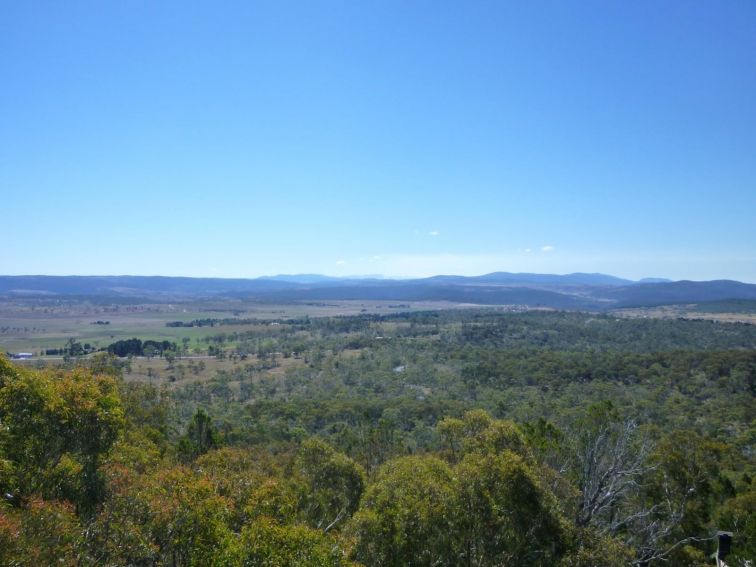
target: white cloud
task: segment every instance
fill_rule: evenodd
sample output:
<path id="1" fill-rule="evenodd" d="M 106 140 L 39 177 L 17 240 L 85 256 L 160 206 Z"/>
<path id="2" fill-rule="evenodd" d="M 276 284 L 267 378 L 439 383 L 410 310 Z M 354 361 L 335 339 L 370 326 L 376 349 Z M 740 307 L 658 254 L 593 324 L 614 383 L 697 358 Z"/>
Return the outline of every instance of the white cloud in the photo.
<path id="1" fill-rule="evenodd" d="M 346 265 L 348 262 L 345 260 L 337 260 L 335 263 L 340 266 L 342 265 Z"/>
<path id="2" fill-rule="evenodd" d="M 433 231 L 428 232 L 428 235 L 434 237 L 435 237 L 440 235 L 440 231 L 436 230 L 431 230 Z"/>
<path id="3" fill-rule="evenodd" d="M 524 251 L 526 253 L 530 253 L 532 252 L 532 248 L 525 248 Z"/>
<path id="4" fill-rule="evenodd" d="M 550 245 L 544 245 L 541 249 L 542 252 L 546 252 L 546 253 L 555 251 L 555 247 Z"/>

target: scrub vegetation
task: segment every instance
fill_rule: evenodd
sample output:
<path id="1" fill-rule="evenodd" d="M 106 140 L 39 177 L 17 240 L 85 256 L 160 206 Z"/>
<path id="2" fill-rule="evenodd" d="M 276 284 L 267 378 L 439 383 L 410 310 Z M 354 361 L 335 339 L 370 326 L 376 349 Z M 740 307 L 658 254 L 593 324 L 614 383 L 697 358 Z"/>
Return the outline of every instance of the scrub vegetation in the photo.
<path id="1" fill-rule="evenodd" d="M 203 330 L 197 340 L 182 341 L 179 334 L 156 347 L 143 336 L 99 346 L 102 351 L 44 363 L 0 361 L 0 544 L 1 565 L 450 565 L 564 565 L 709 565 L 717 529 L 734 532 L 730 566 L 756 557 L 756 491 L 753 462 L 756 373 L 756 325 L 696 320 L 618 318 L 612 315 L 547 311 L 454 310 L 316 317 L 307 315 L 215 324 L 166 325 L 166 331 Z M 185 317 L 186 324 L 213 317 Z"/>

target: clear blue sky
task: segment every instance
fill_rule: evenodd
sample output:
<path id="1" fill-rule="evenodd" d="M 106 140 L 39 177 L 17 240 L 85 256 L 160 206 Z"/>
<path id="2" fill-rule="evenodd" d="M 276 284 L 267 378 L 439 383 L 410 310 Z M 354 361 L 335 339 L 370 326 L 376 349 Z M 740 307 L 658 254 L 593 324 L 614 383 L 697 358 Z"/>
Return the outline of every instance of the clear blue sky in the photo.
<path id="1" fill-rule="evenodd" d="M 433 1 L 253 2 L 181 2 L 5 2 L 0 10 L 0 230 L 2 274 L 148 274 L 245 277 L 279 273 L 426 275 L 437 273 L 475 274 L 501 270 L 548 272 L 599 271 L 627 277 L 728 278 L 756 282 L 756 4 L 753 0 L 452 2 Z"/>

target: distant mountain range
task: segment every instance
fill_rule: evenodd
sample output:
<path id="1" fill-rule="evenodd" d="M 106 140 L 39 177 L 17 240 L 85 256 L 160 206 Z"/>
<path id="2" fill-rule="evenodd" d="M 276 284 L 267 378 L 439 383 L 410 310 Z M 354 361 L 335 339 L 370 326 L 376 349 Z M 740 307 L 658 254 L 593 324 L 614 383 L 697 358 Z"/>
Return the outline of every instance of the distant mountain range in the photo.
<path id="1" fill-rule="evenodd" d="M 271 302 L 339 300 L 444 301 L 469 304 L 494 305 L 513 304 L 552 308 L 601 310 L 624 307 L 637 307 L 730 300 L 756 300 L 756 285 L 727 280 L 703 281 L 673 281 L 657 278 L 634 281 L 596 273 L 575 273 L 566 275 L 496 272 L 479 276 L 440 275 L 427 278 L 398 280 L 384 279 L 379 276 L 339 278 L 312 274 L 271 276 L 252 279 L 197 278 L 154 276 L 0 276 L 0 295 L 8 297 L 70 297 L 121 300 L 179 301 L 186 299 L 216 297 L 231 297 Z"/>

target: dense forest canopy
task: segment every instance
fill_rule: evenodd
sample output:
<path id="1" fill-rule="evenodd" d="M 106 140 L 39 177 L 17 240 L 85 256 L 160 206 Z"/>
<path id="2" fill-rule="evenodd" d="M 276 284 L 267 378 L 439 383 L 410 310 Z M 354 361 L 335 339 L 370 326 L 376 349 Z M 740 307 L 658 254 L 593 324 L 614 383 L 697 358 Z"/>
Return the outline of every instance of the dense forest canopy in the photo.
<path id="1" fill-rule="evenodd" d="M 131 342 L 51 368 L 29 369 L 0 359 L 0 491 L 5 495 L 0 514 L 0 563 L 12 565 L 501 565 L 709 565 L 717 528 L 735 534 L 728 564 L 740 565 L 756 557 L 756 488 L 754 484 L 756 326 L 684 320 L 620 319 L 606 315 L 554 312 L 503 313 L 484 310 L 457 310 L 375 316 L 284 319 L 203 339 L 214 356 L 234 360 L 223 370 L 186 372 L 180 345 L 168 344 L 171 388 L 130 379 L 130 360 L 117 357 Z"/>

